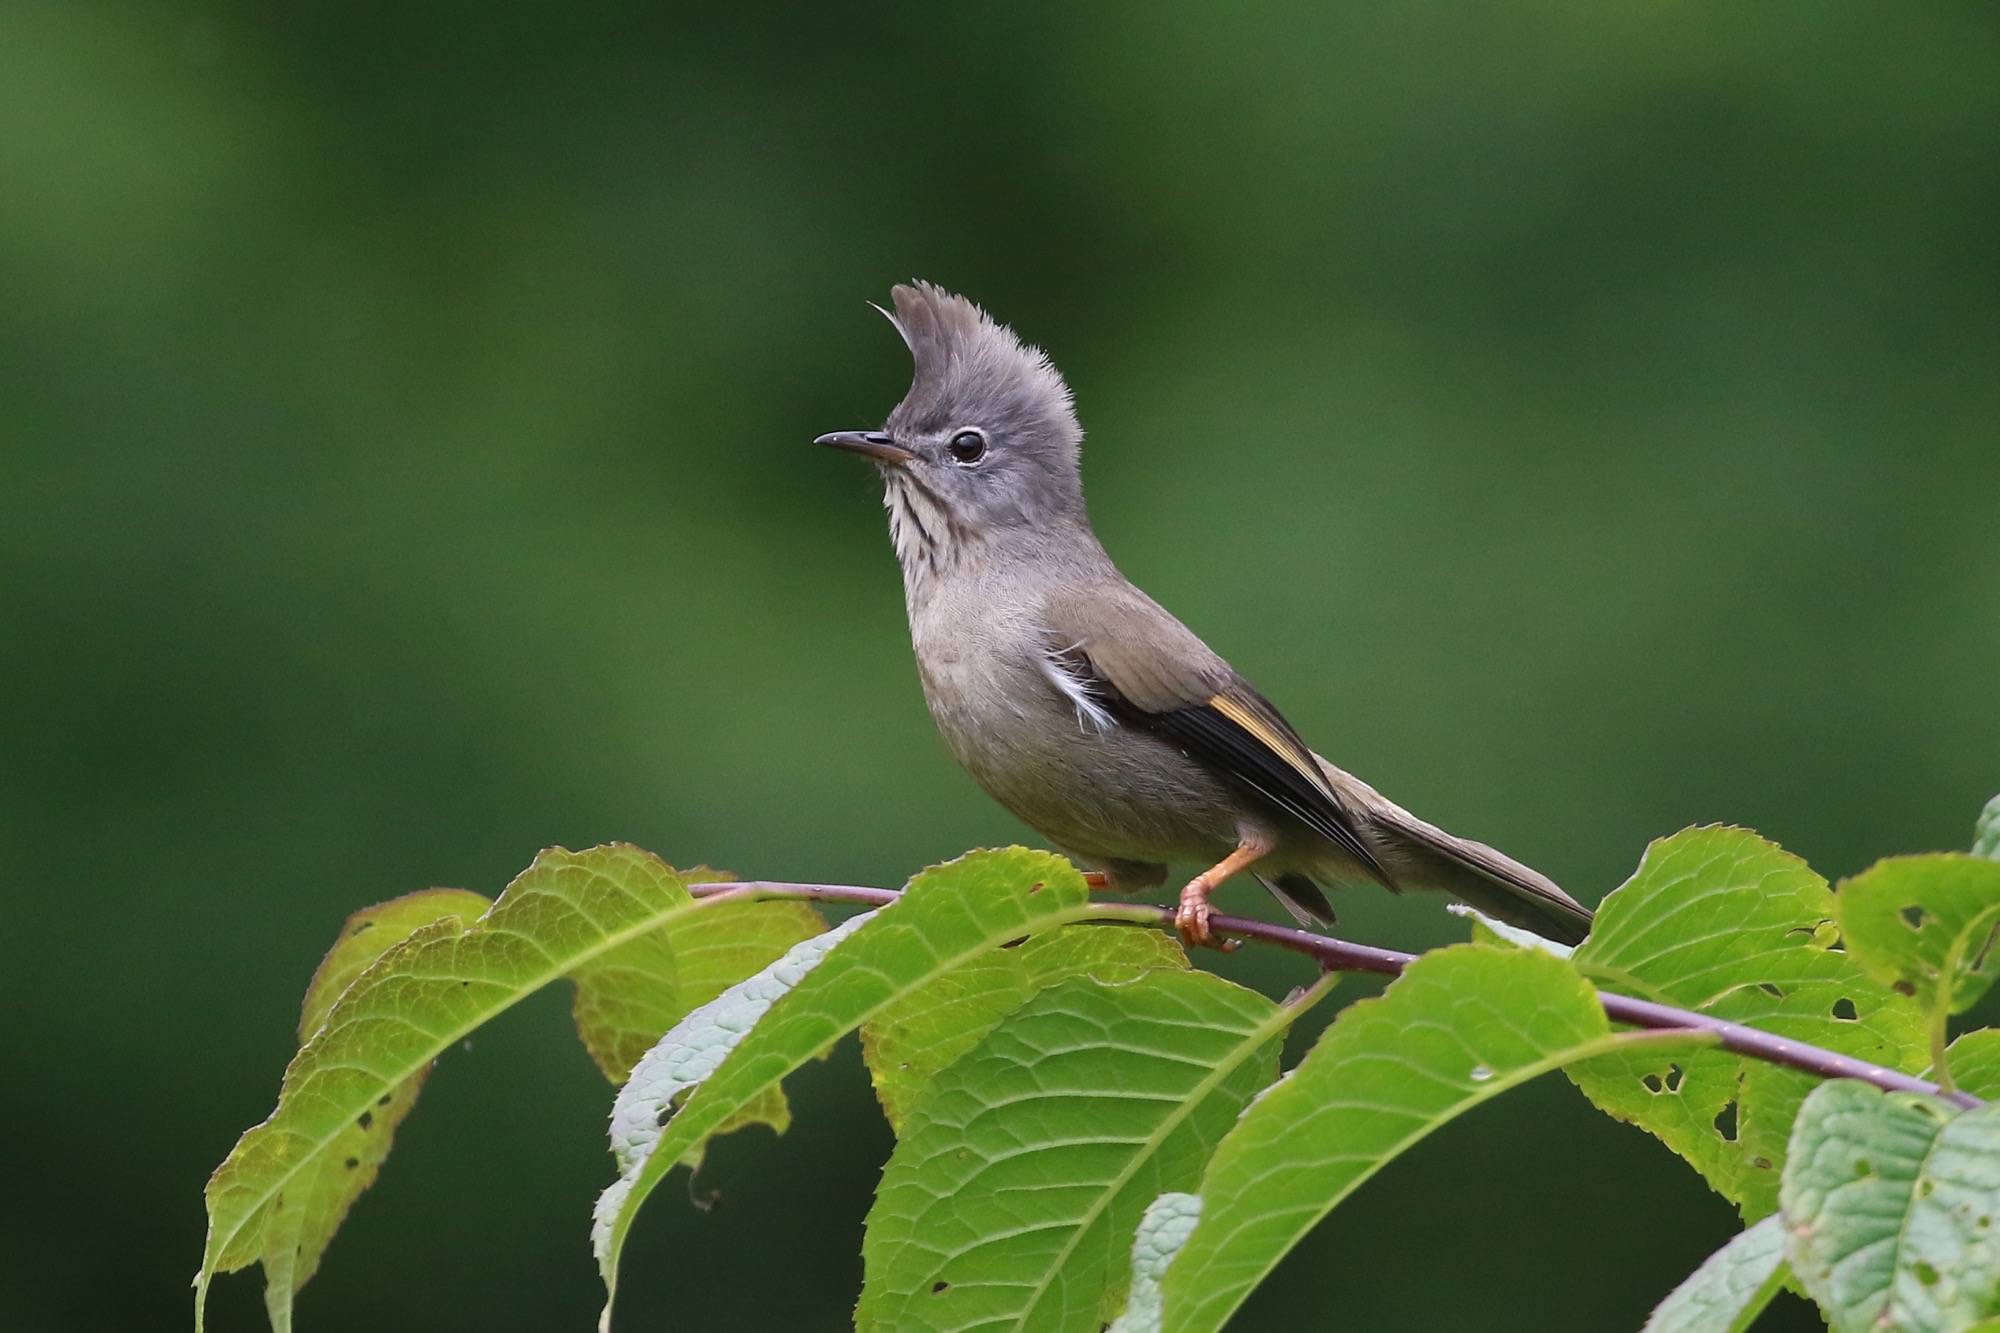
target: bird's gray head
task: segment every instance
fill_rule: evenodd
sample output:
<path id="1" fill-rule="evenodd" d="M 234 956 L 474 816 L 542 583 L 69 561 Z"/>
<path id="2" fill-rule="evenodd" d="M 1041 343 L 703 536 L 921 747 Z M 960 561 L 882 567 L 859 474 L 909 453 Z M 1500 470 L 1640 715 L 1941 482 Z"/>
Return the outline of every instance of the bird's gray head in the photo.
<path id="1" fill-rule="evenodd" d="M 966 299 L 921 282 L 893 288 L 894 313 L 886 312 L 915 358 L 914 383 L 881 432 L 848 431 L 822 436 L 817 442 L 871 457 L 884 475 L 893 538 L 907 574 L 913 576 L 955 564 L 972 544 L 1034 533 L 1087 533 L 1079 467 L 1081 436 L 1068 388 L 1046 356 Z"/>

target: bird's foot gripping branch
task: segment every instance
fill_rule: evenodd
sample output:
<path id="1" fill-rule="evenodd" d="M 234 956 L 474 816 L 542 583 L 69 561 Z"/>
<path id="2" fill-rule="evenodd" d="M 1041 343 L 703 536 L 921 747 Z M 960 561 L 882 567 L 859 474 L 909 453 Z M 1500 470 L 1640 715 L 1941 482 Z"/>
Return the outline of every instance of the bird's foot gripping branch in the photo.
<path id="1" fill-rule="evenodd" d="M 1833 890 L 1802 862 L 1745 830 L 1703 827 L 1655 843 L 1573 953 L 1474 925 L 1475 940 L 1413 957 L 1224 917 L 1215 929 L 1310 954 L 1323 975 L 1281 1003 L 1190 966 L 1162 908 L 1096 902 L 1067 861 L 1023 848 L 976 852 L 919 874 L 903 892 L 824 885 L 733 884 L 624 846 L 545 853 L 493 902 L 459 890 L 419 893 L 355 914 L 311 983 L 295 1056 L 271 1118 L 247 1132 L 213 1177 L 195 1321 L 213 1275 L 262 1262 L 271 1321 L 279 1330 L 348 1209 L 377 1173 L 434 1060 L 484 1022 L 544 984 L 570 982 L 579 1036 L 615 1086 L 610 1179 L 589 1228 L 610 1304 L 633 1215 L 673 1169 L 698 1163 L 710 1138 L 751 1123 L 786 1125 L 785 1076 L 855 1029 L 896 1142 L 867 1220 L 857 1326 L 872 1330 L 984 1328 L 1216 1330 L 1309 1229 L 1383 1165 L 1449 1120 L 1539 1075 L 1560 1070 L 1605 1112 L 1659 1136 L 1739 1209 L 1748 1227 L 1658 1307 L 1650 1330 L 1742 1330 L 1788 1278 L 1818 1303 L 1835 1329 L 1962 1330 L 2000 1313 L 2000 1109 L 2000 1031 L 1951 1029 L 2000 971 L 2000 861 L 1955 853 L 1892 858 Z M 1289 1026 L 1354 969 L 1399 973 L 1382 995 L 1346 1006 L 1282 1082 L 1279 1054 Z M 811 900 L 864 907 L 831 930 Z M 1981 851 L 2000 843 L 2000 799 L 1980 829 Z"/>

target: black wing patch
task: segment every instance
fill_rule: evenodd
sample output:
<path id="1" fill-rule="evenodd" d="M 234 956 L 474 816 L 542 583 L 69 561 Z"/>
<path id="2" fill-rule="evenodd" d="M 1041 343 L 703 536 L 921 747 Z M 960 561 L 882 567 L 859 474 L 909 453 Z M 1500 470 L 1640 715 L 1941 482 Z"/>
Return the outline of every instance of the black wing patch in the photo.
<path id="1" fill-rule="evenodd" d="M 1079 644 L 1052 654 L 1050 659 L 1097 704 L 1127 723 L 1166 739 L 1294 817 L 1344 851 L 1375 879 L 1393 891 L 1395 884 L 1320 771 L 1308 748 L 1269 702 L 1241 683 L 1200 703 L 1157 712 L 1141 709 L 1128 700 Z"/>
<path id="2" fill-rule="evenodd" d="M 1392 889 L 1396 886 L 1330 788 L 1302 769 L 1302 760 L 1309 763 L 1309 752 L 1297 758 L 1285 750 L 1305 748 L 1288 729 L 1271 738 L 1272 727 L 1261 718 L 1256 729 L 1247 726 L 1235 701 L 1220 695 L 1206 703 L 1153 714 L 1139 714 L 1131 720 L 1178 744 L 1194 756 L 1209 763 L 1339 847 L 1383 885 Z M 1270 741 L 1290 742 L 1282 750 Z"/>

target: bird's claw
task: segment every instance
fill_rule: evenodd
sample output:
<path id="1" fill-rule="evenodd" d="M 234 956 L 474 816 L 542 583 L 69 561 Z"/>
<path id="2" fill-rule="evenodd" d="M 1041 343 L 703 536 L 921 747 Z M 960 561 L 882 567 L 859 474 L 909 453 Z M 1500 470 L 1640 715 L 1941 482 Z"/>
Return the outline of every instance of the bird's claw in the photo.
<path id="1" fill-rule="evenodd" d="M 1213 914 L 1204 894 L 1192 885 L 1183 893 L 1175 918 L 1175 926 L 1184 945 L 1193 948 L 1215 943 L 1210 927 L 1210 920 Z"/>

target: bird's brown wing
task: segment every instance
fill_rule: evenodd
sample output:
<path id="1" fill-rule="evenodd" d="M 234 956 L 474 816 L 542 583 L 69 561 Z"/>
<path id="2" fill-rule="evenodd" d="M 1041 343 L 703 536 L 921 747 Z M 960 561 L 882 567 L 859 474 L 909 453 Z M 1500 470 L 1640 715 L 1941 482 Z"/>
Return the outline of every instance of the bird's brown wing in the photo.
<path id="1" fill-rule="evenodd" d="M 1057 660 L 1123 723 L 1151 732 L 1296 819 L 1340 849 L 1386 887 L 1396 887 L 1345 804 L 1327 780 L 1314 755 L 1277 710 L 1168 613 L 1134 590 L 1124 596 L 1053 600 L 1047 611 Z"/>
<path id="2" fill-rule="evenodd" d="M 1248 685 L 1238 680 L 1199 703 L 1142 717 L 1139 721 L 1247 787 L 1336 845 L 1387 888 L 1395 886 L 1344 804 L 1323 778 L 1305 745 L 1272 705 Z"/>

